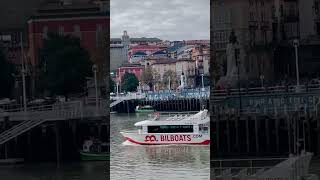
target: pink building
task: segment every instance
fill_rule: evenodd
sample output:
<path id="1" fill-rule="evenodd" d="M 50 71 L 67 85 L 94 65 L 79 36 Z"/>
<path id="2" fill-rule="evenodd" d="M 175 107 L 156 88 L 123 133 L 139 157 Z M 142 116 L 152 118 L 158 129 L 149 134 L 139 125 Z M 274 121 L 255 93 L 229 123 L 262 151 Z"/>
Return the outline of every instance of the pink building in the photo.
<path id="1" fill-rule="evenodd" d="M 142 74 L 144 70 L 144 66 L 143 66 L 139 64 L 126 64 L 122 66 L 117 69 L 117 81 L 121 83 L 122 77 L 123 77 L 125 73 L 131 73 L 135 74 L 135 75 L 140 82 L 141 78 L 141 74 Z"/>

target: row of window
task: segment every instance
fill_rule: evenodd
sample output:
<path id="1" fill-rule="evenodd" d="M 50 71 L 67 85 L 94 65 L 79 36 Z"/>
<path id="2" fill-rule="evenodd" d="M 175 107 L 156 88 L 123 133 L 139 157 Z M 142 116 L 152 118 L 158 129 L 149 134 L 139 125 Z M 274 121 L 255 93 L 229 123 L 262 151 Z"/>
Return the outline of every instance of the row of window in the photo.
<path id="1" fill-rule="evenodd" d="M 97 25 L 96 34 L 96 47 L 98 47 L 102 45 L 103 37 L 101 37 L 102 31 L 103 31 L 102 26 L 103 25 L 99 24 Z M 77 36 L 81 39 L 81 35 L 80 26 L 78 25 L 74 25 L 73 28 L 73 30 Z M 43 29 L 43 38 L 47 38 L 48 30 L 49 32 L 48 26 L 44 26 Z M 59 26 L 57 31 L 59 35 L 64 35 L 64 33 L 65 31 L 63 26 Z"/>
<path id="2" fill-rule="evenodd" d="M 193 126 L 191 125 L 162 125 L 160 126 L 148 126 L 148 133 L 192 133 L 193 131 Z"/>
<path id="3" fill-rule="evenodd" d="M 249 5 L 252 6 L 254 5 L 254 1 L 257 7 L 258 5 L 259 4 L 263 7 L 264 7 L 265 3 L 264 1 L 266 0 L 250 0 L 249 0 Z M 259 3 L 259 2 L 260 2 L 261 3 Z"/>
<path id="4" fill-rule="evenodd" d="M 250 12 L 249 15 L 249 20 L 252 21 L 257 21 L 257 18 L 254 17 L 256 17 L 256 13 L 254 12 Z M 261 12 L 260 16 L 261 14 L 261 21 L 265 21 L 266 20 L 265 16 L 266 18 L 265 12 Z"/>
<path id="5" fill-rule="evenodd" d="M 78 25 L 74 25 L 73 27 L 73 31 L 76 32 L 80 32 L 80 26 Z M 100 24 L 98 24 L 96 30 L 97 32 L 101 32 L 102 30 L 102 25 Z M 58 32 L 60 33 L 64 33 L 64 28 L 63 26 L 59 26 L 58 28 Z M 43 33 L 48 33 L 48 26 L 44 26 L 43 29 Z"/>

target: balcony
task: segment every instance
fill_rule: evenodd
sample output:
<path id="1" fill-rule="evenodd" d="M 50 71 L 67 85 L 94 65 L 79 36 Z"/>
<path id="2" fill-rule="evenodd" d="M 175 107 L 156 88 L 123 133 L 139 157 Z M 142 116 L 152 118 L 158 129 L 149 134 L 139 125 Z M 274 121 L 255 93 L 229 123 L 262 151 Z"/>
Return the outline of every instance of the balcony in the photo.
<path id="1" fill-rule="evenodd" d="M 249 28 L 252 29 L 258 29 L 258 21 L 249 21 L 248 24 L 249 24 Z"/>

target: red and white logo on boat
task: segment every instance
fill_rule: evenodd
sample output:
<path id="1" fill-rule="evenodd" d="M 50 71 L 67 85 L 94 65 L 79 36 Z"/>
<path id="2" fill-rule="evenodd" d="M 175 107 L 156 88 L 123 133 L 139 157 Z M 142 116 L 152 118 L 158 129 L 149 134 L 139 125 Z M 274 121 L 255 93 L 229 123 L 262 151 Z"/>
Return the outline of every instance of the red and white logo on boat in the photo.
<path id="1" fill-rule="evenodd" d="M 159 141 L 157 140 L 155 135 L 147 135 L 146 137 L 145 135 L 145 140 L 143 141 L 148 142 L 152 142 Z"/>

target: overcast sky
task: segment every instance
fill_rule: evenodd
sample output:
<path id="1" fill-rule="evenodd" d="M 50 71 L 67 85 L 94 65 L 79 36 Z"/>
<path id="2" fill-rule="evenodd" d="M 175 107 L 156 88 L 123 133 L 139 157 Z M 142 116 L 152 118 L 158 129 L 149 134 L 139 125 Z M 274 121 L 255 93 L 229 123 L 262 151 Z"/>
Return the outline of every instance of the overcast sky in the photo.
<path id="1" fill-rule="evenodd" d="M 210 0 L 110 0 L 111 26 L 111 38 L 120 38 L 124 30 L 127 30 L 130 37 L 157 37 L 163 40 L 180 40 L 203 39 L 210 39 Z"/>

